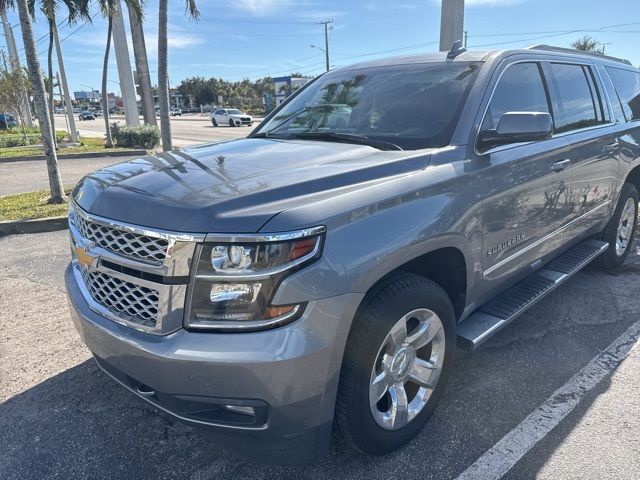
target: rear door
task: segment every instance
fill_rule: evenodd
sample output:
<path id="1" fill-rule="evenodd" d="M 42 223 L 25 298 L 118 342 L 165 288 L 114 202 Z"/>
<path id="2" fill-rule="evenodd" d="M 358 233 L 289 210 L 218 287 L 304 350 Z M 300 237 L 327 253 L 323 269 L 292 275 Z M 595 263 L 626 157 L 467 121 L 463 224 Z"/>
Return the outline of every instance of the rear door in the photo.
<path id="1" fill-rule="evenodd" d="M 554 137 L 564 137 L 571 148 L 566 157 L 571 160 L 571 183 L 568 213 L 569 224 L 564 234 L 564 242 L 572 242 L 596 229 L 610 217 L 614 204 L 613 200 L 616 196 L 619 161 L 619 142 L 617 136 L 618 129 L 613 121 L 607 97 L 598 74 L 594 67 L 588 64 L 557 62 L 549 62 L 544 65 L 546 75 L 549 81 L 555 127 Z"/>
<path id="2" fill-rule="evenodd" d="M 492 283 L 505 281 L 513 276 L 526 271 L 528 266 L 561 246 L 562 229 L 567 220 L 570 178 L 571 169 L 567 156 L 568 150 L 566 140 L 562 138 L 551 138 L 543 141 L 527 143 L 519 143 L 497 147 L 485 152 L 477 152 L 480 165 L 485 165 L 478 173 L 486 189 L 483 200 L 483 243 L 482 266 L 484 278 Z M 509 112 L 551 112 L 550 101 L 541 64 L 534 61 L 520 61 L 506 66 L 503 70 L 496 73 L 498 79 L 481 122 L 480 131 L 494 129 L 503 114 Z"/>

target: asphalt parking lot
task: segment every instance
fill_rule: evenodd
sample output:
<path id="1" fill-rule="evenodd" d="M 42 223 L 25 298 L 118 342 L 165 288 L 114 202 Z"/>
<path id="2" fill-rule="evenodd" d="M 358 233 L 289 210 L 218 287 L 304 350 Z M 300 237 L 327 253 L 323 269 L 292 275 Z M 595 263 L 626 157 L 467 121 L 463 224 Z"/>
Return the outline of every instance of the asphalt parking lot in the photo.
<path id="1" fill-rule="evenodd" d="M 182 116 L 171 117 L 171 124 L 173 147 L 179 147 L 212 141 L 229 140 L 246 136 L 259 124 L 259 118 L 254 121 L 253 128 L 247 127 L 234 127 L 224 126 L 214 127 L 209 120 L 209 114 L 186 114 Z M 76 121 L 76 127 L 81 136 L 98 137 L 104 136 L 105 127 L 103 118 L 101 117 L 94 120 L 82 121 Z M 56 123 L 59 125 L 64 125 L 64 116 L 56 116 Z M 124 117 L 114 117 L 112 120 L 124 124 Z"/>
<path id="2" fill-rule="evenodd" d="M 640 256 L 637 240 L 626 267 L 614 275 L 588 267 L 473 354 L 458 353 L 456 372 L 443 401 L 425 430 L 404 449 L 384 457 L 374 458 L 355 453 L 334 439 L 328 457 L 316 464 L 302 467 L 276 467 L 252 463 L 204 441 L 188 427 L 136 400 L 99 370 L 80 341 L 69 320 L 62 276 L 68 257 L 67 231 L 0 238 L 0 401 L 0 476 L 3 480 L 64 478 L 85 479 L 117 478 L 156 479 L 298 479 L 457 478 L 490 478 L 501 439 L 510 439 L 502 458 L 511 456 L 517 460 L 504 475 L 508 479 L 556 478 L 640 478 L 640 356 L 637 339 L 640 308 Z M 541 409 L 543 419 L 552 418 L 558 408 L 574 405 L 554 428 L 528 431 L 530 415 Z M 533 438 L 537 441 L 519 459 L 511 455 Z M 577 384 L 572 394 L 561 388 Z M 596 370 L 588 368 L 596 357 Z"/>

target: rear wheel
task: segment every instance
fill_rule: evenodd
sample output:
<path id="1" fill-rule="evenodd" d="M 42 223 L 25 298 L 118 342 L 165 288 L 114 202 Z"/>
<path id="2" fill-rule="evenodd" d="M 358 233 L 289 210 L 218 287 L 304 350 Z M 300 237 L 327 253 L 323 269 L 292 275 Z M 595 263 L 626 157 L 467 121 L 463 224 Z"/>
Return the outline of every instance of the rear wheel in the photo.
<path id="1" fill-rule="evenodd" d="M 602 233 L 602 240 L 609 243 L 609 247 L 599 258 L 598 262 L 600 266 L 606 269 L 614 269 L 622 265 L 626 259 L 631 249 L 637 226 L 639 196 L 635 186 L 629 183 L 625 183 L 622 188 L 621 192 L 615 212 Z"/>
<path id="2" fill-rule="evenodd" d="M 218 125 L 216 121 L 215 118 L 212 118 L 211 121 L 213 126 L 215 127 L 219 126 Z"/>
<path id="3" fill-rule="evenodd" d="M 385 454 L 406 444 L 424 427 L 440 400 L 453 365 L 455 349 L 455 315 L 449 298 L 440 287 L 428 279 L 409 273 L 393 274 L 367 295 L 357 315 L 350 333 L 344 357 L 336 406 L 336 429 L 352 447 L 369 454 Z"/>

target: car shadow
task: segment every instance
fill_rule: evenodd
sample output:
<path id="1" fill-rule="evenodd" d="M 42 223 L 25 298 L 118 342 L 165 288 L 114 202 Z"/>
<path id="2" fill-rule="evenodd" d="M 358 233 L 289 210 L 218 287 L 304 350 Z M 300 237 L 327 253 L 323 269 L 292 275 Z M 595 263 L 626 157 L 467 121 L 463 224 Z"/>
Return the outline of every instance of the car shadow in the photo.
<path id="1" fill-rule="evenodd" d="M 351 450 L 339 439 L 333 438 L 328 456 L 313 465 L 286 467 L 257 464 L 207 442 L 189 427 L 144 403 L 102 373 L 93 360 L 88 360 L 45 381 L 11 398 L 0 406 L 0 476 L 3 480 L 61 478 L 87 479 L 110 478 L 273 479 L 387 478 L 401 475 L 405 478 L 454 478 L 525 418 L 594 357 L 637 321 L 640 304 L 640 296 L 628 296 L 628 289 L 640 280 L 640 257 L 636 249 L 628 266 L 615 276 L 591 267 L 580 273 L 473 354 L 459 352 L 450 385 L 440 406 L 424 430 L 409 445 L 394 453 L 380 457 L 370 457 Z M 561 434 L 540 450 L 519 478 L 532 478 L 565 437 Z M 596 394 L 586 397 L 563 423 L 561 431 L 568 434 L 588 410 Z M 608 377 L 596 388 L 596 393 L 608 389 Z"/>

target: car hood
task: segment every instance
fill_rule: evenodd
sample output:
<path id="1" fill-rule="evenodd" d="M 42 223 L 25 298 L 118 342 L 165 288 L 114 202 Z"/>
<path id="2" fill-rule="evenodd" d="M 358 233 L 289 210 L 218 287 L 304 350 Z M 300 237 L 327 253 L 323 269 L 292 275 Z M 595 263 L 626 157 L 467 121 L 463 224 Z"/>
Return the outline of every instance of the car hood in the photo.
<path id="1" fill-rule="evenodd" d="M 423 152 L 383 151 L 367 146 L 331 142 L 261 139 L 248 138 L 145 156 L 104 168 L 84 177 L 72 193 L 79 207 L 95 215 L 137 225 L 183 232 L 228 232 L 241 233 L 256 232 L 273 216 L 290 208 L 348 192 L 422 169 L 427 165 L 428 156 Z"/>

